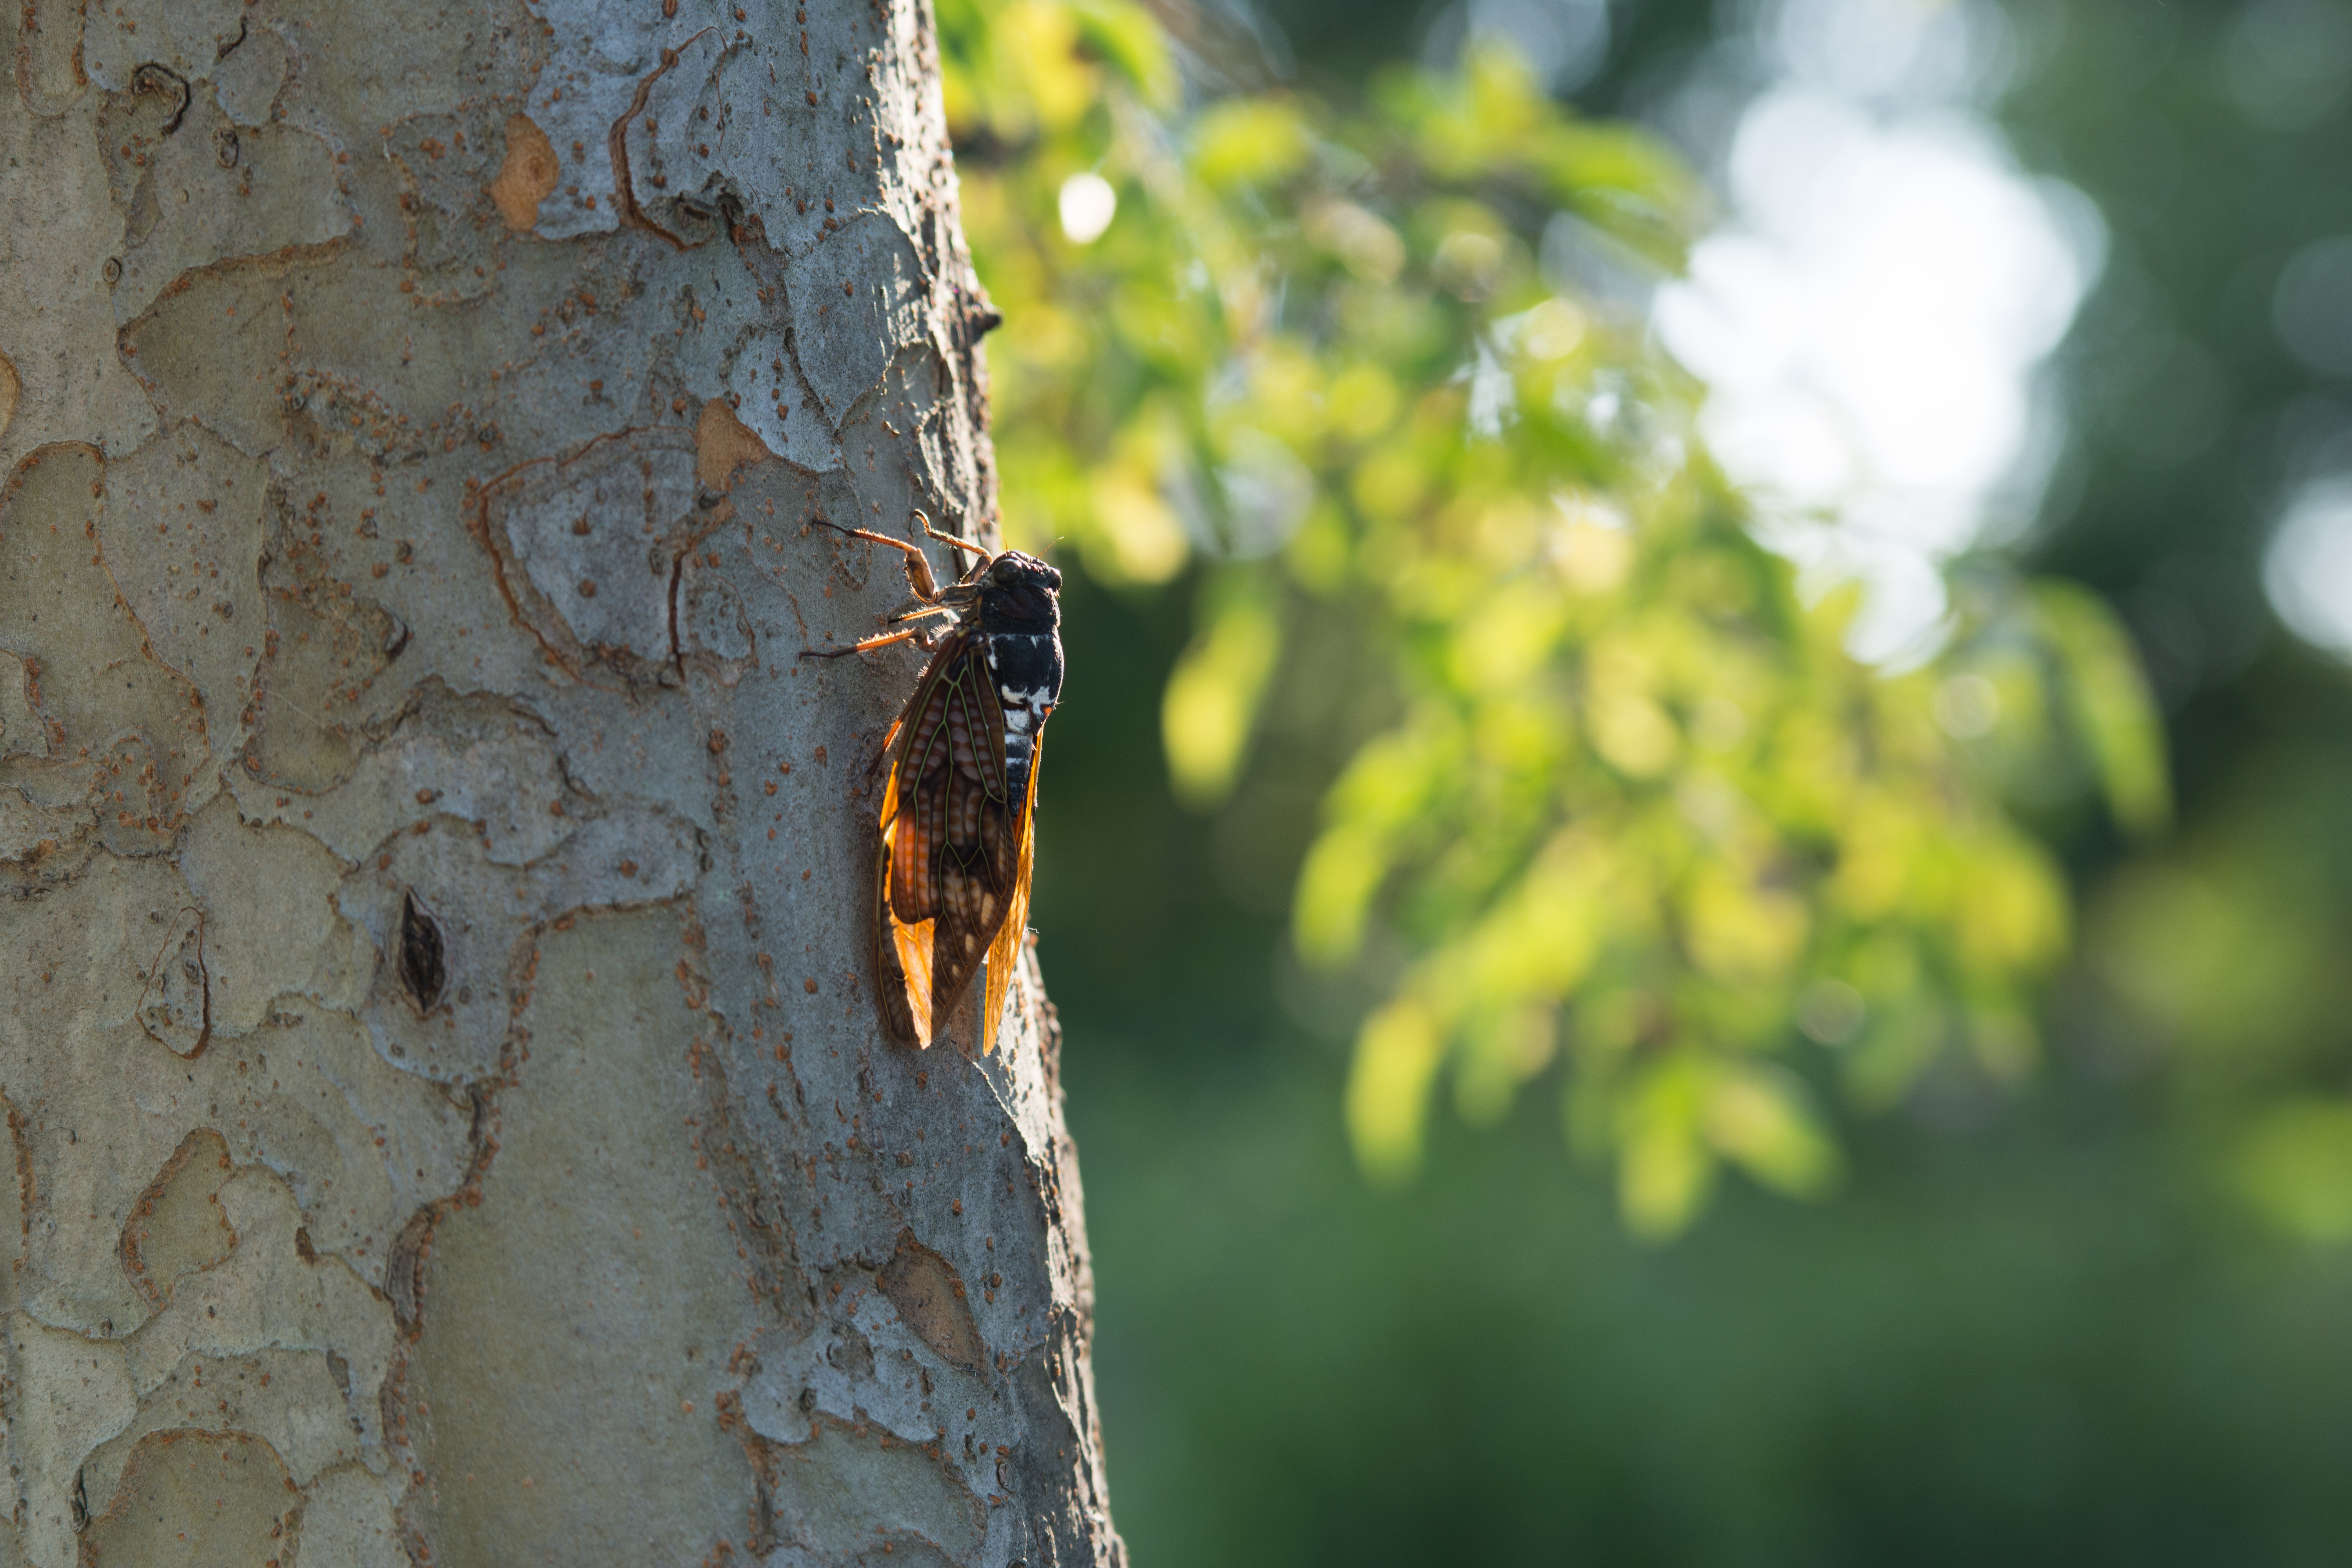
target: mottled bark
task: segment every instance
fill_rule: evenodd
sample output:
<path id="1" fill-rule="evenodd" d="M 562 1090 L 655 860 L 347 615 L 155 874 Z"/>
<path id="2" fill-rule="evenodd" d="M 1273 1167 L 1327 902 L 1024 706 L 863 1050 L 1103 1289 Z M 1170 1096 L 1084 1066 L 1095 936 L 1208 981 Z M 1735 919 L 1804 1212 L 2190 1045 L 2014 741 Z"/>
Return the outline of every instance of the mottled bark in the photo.
<path id="1" fill-rule="evenodd" d="M 0 1077 L 17 1180 L 0 1184 L 7 1477 L 0 1563 L 1114 1563 L 1087 1364 L 1090 1287 L 1051 1014 L 1029 969 L 996 1058 L 901 1047 L 878 1035 L 870 988 L 871 759 L 921 654 L 801 664 L 800 648 L 863 636 L 900 597 L 897 565 L 809 519 L 900 529 L 911 506 L 978 535 L 994 507 L 978 339 L 991 321 L 960 236 L 929 12 L 920 2 L 711 5 L 706 0 L 128 0 L 103 7 L 26 0 L 0 129 Z"/>

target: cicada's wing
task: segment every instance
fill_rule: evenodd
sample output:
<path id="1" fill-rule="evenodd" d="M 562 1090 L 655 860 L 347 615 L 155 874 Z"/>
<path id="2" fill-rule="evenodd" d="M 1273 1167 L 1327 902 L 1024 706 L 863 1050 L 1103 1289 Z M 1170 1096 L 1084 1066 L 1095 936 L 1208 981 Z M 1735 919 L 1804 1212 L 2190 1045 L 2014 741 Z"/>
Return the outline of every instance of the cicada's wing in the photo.
<path id="1" fill-rule="evenodd" d="M 905 731 L 905 719 L 895 721 L 884 744 L 886 777 L 878 820 L 880 842 L 876 859 L 876 917 L 874 947 L 877 1005 L 886 1028 L 898 1039 L 928 1045 L 930 980 L 929 971 L 930 921 L 910 925 L 893 915 L 890 893 L 890 873 L 897 856 L 897 841 L 902 828 L 911 831 L 913 825 L 900 820 L 898 742 Z"/>
<path id="2" fill-rule="evenodd" d="M 882 847 L 877 871 L 877 966 L 883 979 L 883 1020 L 898 1037 L 924 1046 L 943 1031 L 1003 922 L 1018 869 L 1004 751 L 1004 720 L 980 638 L 961 632 L 943 646 L 923 676 L 901 721 L 881 816 Z"/>
<path id="3" fill-rule="evenodd" d="M 940 771 L 938 924 L 933 938 L 932 1034 L 942 1032 L 976 976 L 1005 919 L 1017 873 L 1017 804 L 1012 796 L 1004 748 L 1005 721 L 996 688 L 975 638 L 975 651 L 940 691 L 948 764 Z"/>
<path id="4" fill-rule="evenodd" d="M 1017 867 L 1009 905 L 988 954 L 982 1030 L 982 1054 L 992 1051 L 1003 1012 L 1006 995 L 1024 945 L 1034 848 L 1033 828 L 1037 780 L 1042 765 L 1042 731 L 1033 739 L 1026 790 L 1012 827 L 1016 839 L 1013 853 Z"/>

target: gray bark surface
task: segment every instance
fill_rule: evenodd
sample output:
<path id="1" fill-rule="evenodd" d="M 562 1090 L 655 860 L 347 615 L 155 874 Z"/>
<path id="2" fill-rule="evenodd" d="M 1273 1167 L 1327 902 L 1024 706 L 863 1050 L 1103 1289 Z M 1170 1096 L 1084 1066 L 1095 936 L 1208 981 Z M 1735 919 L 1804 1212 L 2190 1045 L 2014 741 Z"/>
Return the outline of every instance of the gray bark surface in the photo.
<path id="1" fill-rule="evenodd" d="M 0 1079 L 17 1180 L 0 1184 L 6 1479 L 0 1563 L 1116 1563 L 1087 1360 L 1092 1292 L 1052 1013 L 1027 963 L 995 1057 L 971 1060 L 978 1016 L 921 1054 L 879 1034 L 869 952 L 874 756 L 922 655 L 800 662 L 800 649 L 863 637 L 904 595 L 896 561 L 809 521 L 903 530 L 909 509 L 991 539 L 994 499 L 979 338 L 992 320 L 961 238 L 929 13 L 922 2 L 711 5 L 705 0 L 28 0 L 0 110 Z"/>

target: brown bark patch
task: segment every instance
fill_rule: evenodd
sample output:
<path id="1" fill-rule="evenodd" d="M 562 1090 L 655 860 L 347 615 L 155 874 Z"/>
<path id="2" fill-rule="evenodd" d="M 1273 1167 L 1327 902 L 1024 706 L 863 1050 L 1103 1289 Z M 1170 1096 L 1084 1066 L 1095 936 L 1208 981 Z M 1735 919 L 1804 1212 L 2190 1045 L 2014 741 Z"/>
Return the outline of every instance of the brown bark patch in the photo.
<path id="1" fill-rule="evenodd" d="M 910 1227 L 900 1231 L 896 1255 L 877 1277 L 878 1286 L 894 1305 L 902 1320 L 943 1358 L 959 1365 L 978 1369 L 985 1360 L 987 1349 L 979 1333 L 959 1274 L 944 1257 L 917 1241 Z"/>
<path id="2" fill-rule="evenodd" d="M 83 1568 L 104 1564 L 181 1564 L 190 1568 L 244 1568 L 273 1560 L 291 1561 L 301 1500 L 281 1460 L 268 1442 L 248 1435 L 183 1428 L 149 1434 L 134 1448 L 114 1498 L 80 1537 L 79 1561 Z"/>
<path id="3" fill-rule="evenodd" d="M 5 435 L 13 421 L 21 395 L 21 381 L 11 360 L 5 352 L 0 352 L 0 435 Z"/>
<path id="4" fill-rule="evenodd" d="M 774 455 L 757 434 L 741 423 L 725 399 L 714 398 L 706 403 L 698 419 L 696 433 L 698 480 L 704 488 L 715 490 L 726 489 L 736 470 L 745 465 L 773 459 Z"/>
<path id="5" fill-rule="evenodd" d="M 238 1239 L 217 1199 L 217 1192 L 234 1172 L 226 1142 L 218 1131 L 204 1127 L 189 1133 L 138 1199 L 118 1241 L 118 1256 L 126 1275 L 152 1308 L 161 1310 L 179 1276 L 215 1265 L 232 1254 Z"/>
<path id="6" fill-rule="evenodd" d="M 502 165 L 489 186 L 490 196 L 509 229 L 520 231 L 535 227 L 541 203 L 556 189 L 561 166 L 554 147 L 543 131 L 525 114 L 516 112 L 505 122 L 506 149 Z"/>

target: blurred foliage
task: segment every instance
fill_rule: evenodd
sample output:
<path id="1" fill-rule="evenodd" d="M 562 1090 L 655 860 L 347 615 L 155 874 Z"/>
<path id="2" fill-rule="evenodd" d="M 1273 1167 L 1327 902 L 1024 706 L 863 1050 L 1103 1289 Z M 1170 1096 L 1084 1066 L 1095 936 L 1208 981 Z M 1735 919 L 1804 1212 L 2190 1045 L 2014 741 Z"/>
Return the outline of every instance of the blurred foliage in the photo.
<path id="1" fill-rule="evenodd" d="M 2052 368 L 2063 399 L 2065 452 L 2027 558 L 2121 609 L 2164 710 L 2177 828 L 2141 841 L 2116 820 L 2162 798 L 2163 769 L 2103 784 L 2044 597 L 1972 563 L 1954 585 L 1966 618 L 1925 700 L 1981 788 L 2059 849 L 2075 900 L 2076 948 L 2036 1007 L 2045 1068 L 2012 1092 L 1948 1050 L 1891 1115 L 1853 1118 L 1839 1143 L 1852 1179 L 1833 1203 L 1784 1204 L 1723 1183 L 1706 1223 L 1667 1249 L 1628 1239 L 1606 1194 L 1562 1169 L 1552 1072 L 1492 1126 L 1433 1117 L 1423 1178 L 1404 1191 L 1369 1190 L 1346 1163 L 1342 1038 L 1414 952 L 1375 904 L 1366 964 L 1323 973 L 1276 950 L 1321 802 L 1349 756 L 1408 712 L 1381 609 L 1359 584 L 1320 593 L 1261 563 L 1238 569 L 1166 486 L 1188 563 L 1159 588 L 1066 559 L 1073 667 L 1039 819 L 1039 948 L 1071 1043 L 1063 1058 L 1099 1290 L 1096 1359 L 1118 1520 L 1139 1563 L 1370 1564 L 1562 1560 L 1668 1565 L 2336 1563 L 2352 1532 L 2352 1237 L 2351 1031 L 2352 680 L 2270 626 L 2257 574 L 2267 519 L 2352 411 L 2352 391 L 2287 353 L 2272 315 L 2276 278 L 2305 245 L 2352 232 L 2352 187 L 2336 176 L 2352 113 L 2343 51 L 2305 50 L 2285 80 L 2265 28 L 2352 12 L 2348 0 L 2149 5 L 2143 0 L 2017 0 L 2009 95 L 1990 106 L 2026 164 L 2085 191 L 2109 226 L 2109 271 Z M 1764 78 L 1770 0 L 1612 0 L 1611 62 L 1577 101 L 1687 129 L 1702 159 Z M 1296 47 L 1299 79 L 1366 78 L 1417 45 L 1422 0 L 1264 0 Z M 1065 247 L 1050 176 L 1006 206 L 1089 332 L 1113 330 L 1075 281 L 1147 206 L 1105 132 L 1064 167 L 1118 179 L 1118 216 L 1093 247 Z M 1147 106 L 1159 146 L 1181 148 L 1184 95 L 1251 79 L 1198 45 Z M 1029 130 L 996 137 L 962 99 L 956 123 L 966 177 L 1003 180 L 1039 146 Z M 1184 708 L 1232 758 L 1180 781 L 1161 755 L 1169 707 Z M 1171 676 L 1233 606 L 1217 674 L 1175 702 Z M 1759 1059 L 1832 1085 L 1846 1050 L 1794 1043 Z M 1121 92 L 1110 42 L 1079 42 L 1096 96 Z M 992 344 L 1002 388 L 1018 370 L 1019 318 Z M 1512 207 L 1514 232 L 1543 265 L 1537 214 Z M 1263 664 L 1255 712 L 1220 695 Z M 1817 1025 L 1850 1017 L 1851 996 L 1824 989 Z M 980 23 L 943 15 L 959 61 Z M 1587 287 L 1571 299 L 1595 319 L 1617 295 Z"/>
<path id="2" fill-rule="evenodd" d="M 1441 1083 L 1471 1122 L 1491 1123 L 1561 1057 L 1571 1142 L 1614 1163 L 1624 1220 L 1652 1236 L 1686 1225 L 1727 1163 L 1785 1193 L 1818 1192 L 1842 1163 L 1814 1085 L 1870 1109 L 1897 1102 L 1939 1062 L 2010 1081 L 2037 1059 L 2034 990 L 2069 947 L 2069 891 L 2049 849 L 2018 820 L 2060 778 L 2096 792 L 2126 832 L 2162 827 L 2169 808 L 2160 736 L 2130 647 L 2095 597 L 1975 563 L 1940 654 L 1899 673 L 1859 667 L 1841 646 L 1850 599 L 1801 597 L 1790 567 L 1750 539 L 1742 505 L 1695 444 L 1692 386 L 1648 344 L 1638 301 L 1705 216 L 1701 192 L 1675 160 L 1641 132 L 1563 110 L 1507 56 L 1474 54 L 1458 71 L 1391 70 L 1345 104 L 1280 88 L 1209 90 L 1144 10 L 1118 0 L 942 0 L 938 14 L 968 234 L 1006 325 L 990 342 L 999 458 L 1013 541 L 1067 546 L 1088 576 L 1134 598 L 1189 587 L 1195 629 L 1163 695 L 1160 731 L 1178 795 L 1208 809 L 1235 787 L 1271 691 L 1313 669 L 1332 782 L 1291 909 L 1296 951 L 1368 994 L 1345 1098 L 1356 1155 L 1379 1178 L 1412 1173 Z"/>
<path id="3" fill-rule="evenodd" d="M 2294 268 L 2352 234 L 2352 189 L 2337 177 L 2352 121 L 2352 5 L 2343 0 L 2250 0 L 2225 5 L 2153 7 L 2121 0 L 2008 7 L 2023 71 L 1997 111 L 2033 168 L 2074 183 L 2096 201 L 2109 233 L 2107 269 L 2055 363 L 2074 431 L 2038 555 L 2120 607 L 2168 716 L 2180 798 L 2178 836 L 2132 851 L 2085 845 L 2085 957 L 2100 1026 L 2161 1068 L 2168 1121 L 2192 1140 L 2208 1169 L 2283 1235 L 2315 1244 L 2352 1242 L 2352 986 L 2341 958 L 2352 938 L 2352 697 L 2342 667 L 2281 634 L 2264 605 L 2260 571 L 2272 524 L 2304 486 L 2342 472 L 2352 449 L 2352 408 L 2343 367 L 2307 339 L 2315 327 L 2284 287 Z"/>

